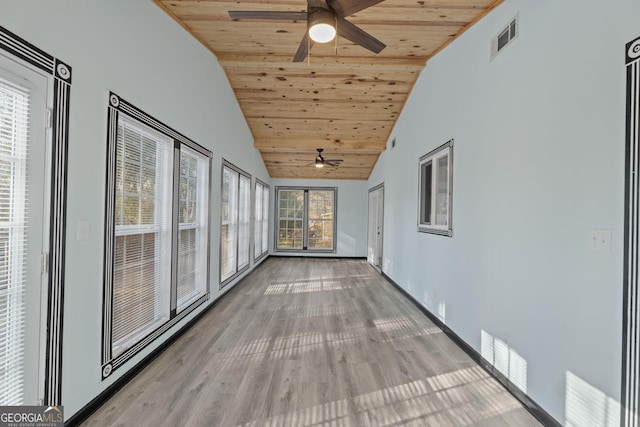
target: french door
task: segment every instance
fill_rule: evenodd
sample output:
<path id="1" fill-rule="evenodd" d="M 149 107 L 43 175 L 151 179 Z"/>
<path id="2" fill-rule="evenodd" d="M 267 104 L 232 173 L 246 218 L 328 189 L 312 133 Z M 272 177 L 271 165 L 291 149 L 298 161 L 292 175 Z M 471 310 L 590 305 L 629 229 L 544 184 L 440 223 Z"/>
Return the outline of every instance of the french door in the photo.
<path id="1" fill-rule="evenodd" d="M 383 228 L 384 189 L 383 183 L 369 190 L 368 217 L 368 243 L 367 258 L 369 263 L 378 271 L 382 273 L 382 250 Z"/>
<path id="2" fill-rule="evenodd" d="M 0 405 L 41 405 L 44 399 L 47 296 L 47 273 L 49 222 L 49 194 L 45 190 L 49 184 L 51 154 L 49 121 L 53 84 L 51 77 L 43 74 L 14 57 L 0 53 Z"/>

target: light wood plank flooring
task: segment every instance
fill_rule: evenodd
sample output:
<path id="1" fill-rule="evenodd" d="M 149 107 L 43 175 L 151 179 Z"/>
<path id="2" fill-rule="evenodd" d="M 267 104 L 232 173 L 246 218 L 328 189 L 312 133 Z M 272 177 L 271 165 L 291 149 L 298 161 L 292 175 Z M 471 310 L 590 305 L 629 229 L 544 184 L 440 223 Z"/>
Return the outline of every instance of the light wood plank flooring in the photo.
<path id="1" fill-rule="evenodd" d="M 505 389 L 490 377 L 427 318 L 363 260 L 269 258 L 242 283 L 85 422 L 87 426 L 414 426 L 536 426 L 540 425 Z"/>

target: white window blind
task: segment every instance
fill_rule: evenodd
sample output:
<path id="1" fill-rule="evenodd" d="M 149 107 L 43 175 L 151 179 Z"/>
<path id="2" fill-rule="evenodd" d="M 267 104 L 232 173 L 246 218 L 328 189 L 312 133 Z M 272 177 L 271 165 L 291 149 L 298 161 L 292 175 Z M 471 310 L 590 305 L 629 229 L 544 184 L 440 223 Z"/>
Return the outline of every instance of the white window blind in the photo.
<path id="1" fill-rule="evenodd" d="M 262 220 L 262 254 L 266 253 L 268 250 L 268 240 L 269 218 L 269 187 L 265 186 L 263 189 L 263 200 L 262 205 L 263 209 Z"/>
<path id="2" fill-rule="evenodd" d="M 0 78 L 0 406 L 23 404 L 23 387 L 25 371 L 25 336 L 26 308 L 24 299 L 26 290 L 26 248 L 27 186 L 27 164 L 29 113 L 29 91 L 6 80 Z"/>
<path id="3" fill-rule="evenodd" d="M 251 176 L 232 165 L 225 162 L 223 166 L 222 193 L 221 251 L 221 286 L 231 280 L 242 270 L 248 268 L 250 260 L 250 225 L 251 203 L 250 198 Z"/>
<path id="4" fill-rule="evenodd" d="M 180 167 L 179 211 L 178 256 L 177 309 L 179 311 L 206 293 L 207 275 L 207 262 L 209 225 L 208 216 L 209 166 L 208 158 L 183 146 L 181 150 Z"/>
<path id="5" fill-rule="evenodd" d="M 238 268 L 239 270 L 249 265 L 250 251 L 250 196 L 251 178 L 240 174 L 239 191 L 239 199 L 238 203 L 239 209 L 238 213 L 239 221 L 238 246 Z"/>
<path id="6" fill-rule="evenodd" d="M 133 344 L 170 318 L 171 255 L 171 210 L 173 146 L 172 140 L 134 121 L 121 117 L 118 122 L 118 131 L 116 157 L 115 232 L 112 350 L 115 357 Z"/>
<path id="7" fill-rule="evenodd" d="M 235 171 L 225 166 L 223 170 L 222 207 L 221 254 L 221 282 L 231 277 L 236 273 L 237 267 L 237 243 L 238 221 L 238 211 L 237 207 L 239 174 Z"/>
<path id="8" fill-rule="evenodd" d="M 264 186 L 260 182 L 256 182 L 255 190 L 254 223 L 254 256 L 257 260 L 263 253 L 262 246 L 262 219 L 263 211 L 262 207 L 263 199 L 263 192 Z"/>
<path id="9" fill-rule="evenodd" d="M 256 183 L 255 192 L 254 245 L 254 250 L 255 258 L 258 259 L 268 251 L 268 223 L 269 201 L 269 187 L 257 181 Z"/>

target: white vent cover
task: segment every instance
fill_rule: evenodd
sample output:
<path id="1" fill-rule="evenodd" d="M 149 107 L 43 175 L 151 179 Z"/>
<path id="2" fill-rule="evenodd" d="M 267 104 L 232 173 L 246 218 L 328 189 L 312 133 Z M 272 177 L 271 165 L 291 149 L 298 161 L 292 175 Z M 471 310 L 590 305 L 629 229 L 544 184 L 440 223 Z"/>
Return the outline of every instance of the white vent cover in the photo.
<path id="1" fill-rule="evenodd" d="M 505 49 L 509 44 L 518 37 L 519 33 L 519 15 L 517 14 L 510 22 L 507 26 L 502 29 L 491 41 L 491 61 L 496 57 L 498 53 Z"/>

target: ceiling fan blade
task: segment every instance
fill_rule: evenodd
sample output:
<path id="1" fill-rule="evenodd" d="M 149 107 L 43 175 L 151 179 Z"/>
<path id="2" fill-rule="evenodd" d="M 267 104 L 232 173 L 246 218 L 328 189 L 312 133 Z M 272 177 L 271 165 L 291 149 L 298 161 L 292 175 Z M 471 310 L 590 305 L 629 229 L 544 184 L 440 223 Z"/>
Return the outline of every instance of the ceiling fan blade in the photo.
<path id="1" fill-rule="evenodd" d="M 329 166 L 334 167 L 340 166 L 340 163 L 337 163 L 334 161 L 325 160 L 324 163 L 324 164 Z"/>
<path id="2" fill-rule="evenodd" d="M 379 3 L 384 0 L 328 0 L 329 5 L 335 10 L 338 16 L 342 18 L 347 17 L 367 8 Z"/>
<path id="3" fill-rule="evenodd" d="M 307 21 L 307 12 L 274 11 L 228 11 L 229 16 L 233 19 L 254 19 L 298 21 Z"/>
<path id="4" fill-rule="evenodd" d="M 371 35 L 355 25 L 342 18 L 338 18 L 337 31 L 339 35 L 377 54 L 384 49 L 386 45 Z"/>
<path id="5" fill-rule="evenodd" d="M 302 62 L 307 56 L 310 48 L 313 44 L 313 41 L 309 38 L 307 30 L 304 36 L 293 59 L 293 62 Z"/>

